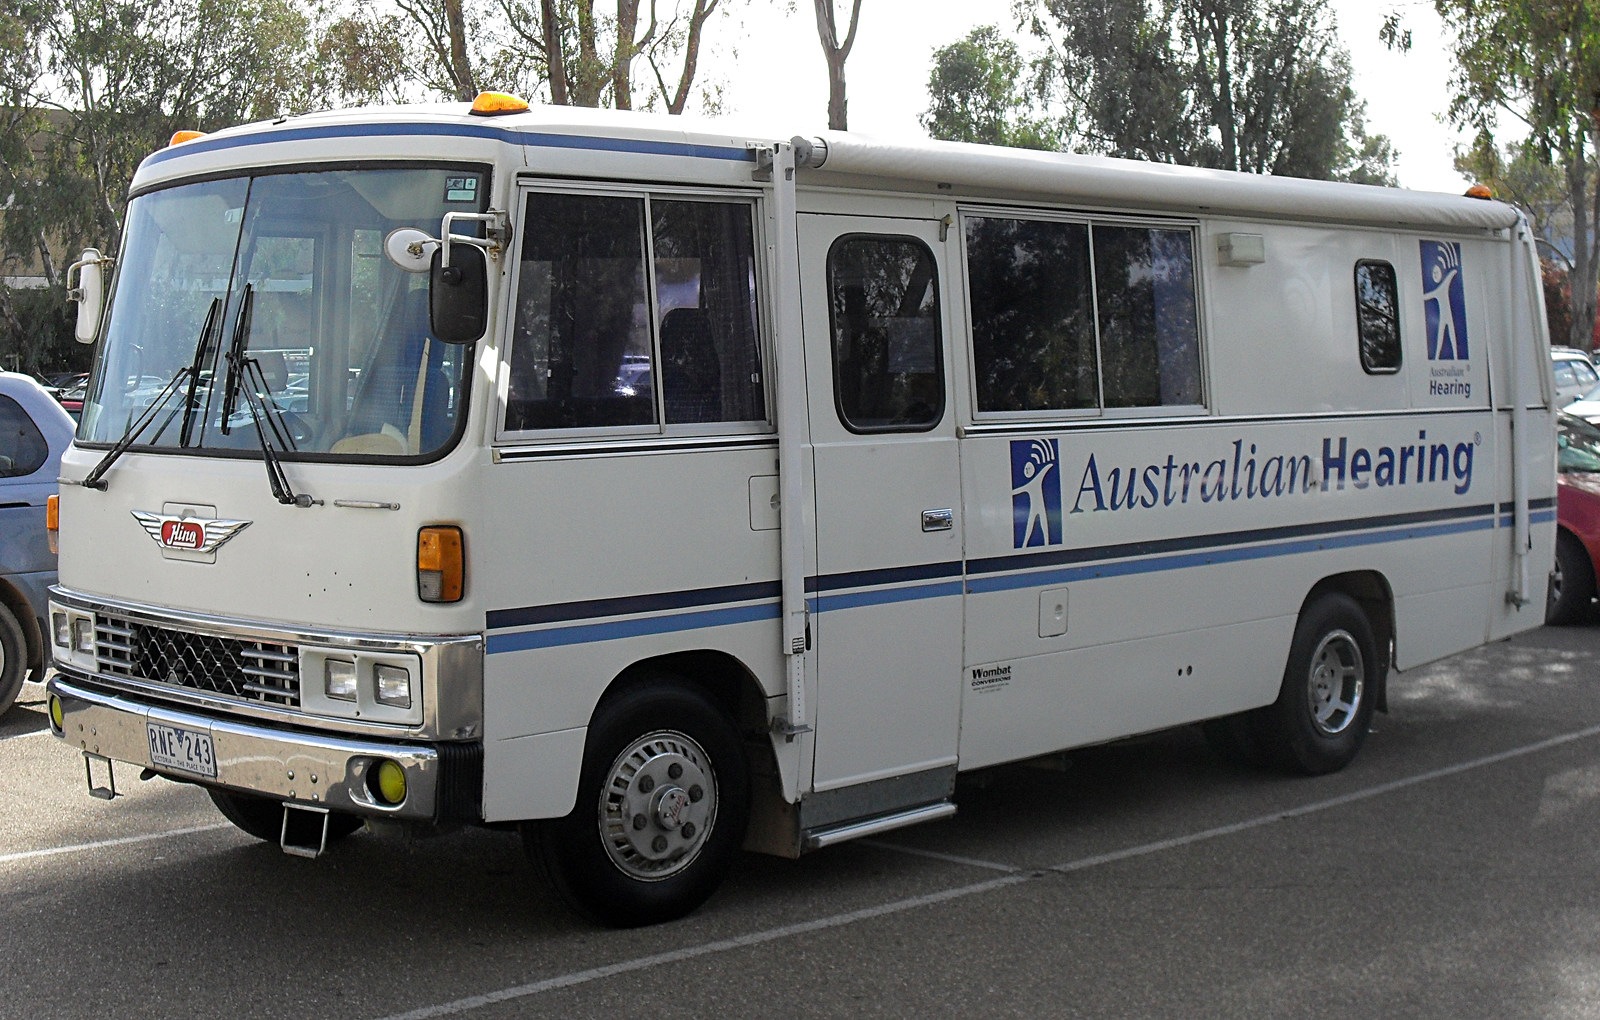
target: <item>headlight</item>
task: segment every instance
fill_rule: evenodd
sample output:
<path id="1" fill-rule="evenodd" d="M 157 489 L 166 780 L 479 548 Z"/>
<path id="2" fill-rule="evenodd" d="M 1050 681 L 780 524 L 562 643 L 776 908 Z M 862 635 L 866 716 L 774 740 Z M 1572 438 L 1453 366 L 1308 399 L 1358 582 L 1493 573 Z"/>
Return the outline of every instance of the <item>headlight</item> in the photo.
<path id="1" fill-rule="evenodd" d="M 70 648 L 71 638 L 67 615 L 63 613 L 53 613 L 52 618 L 52 627 L 55 646 L 63 648 Z"/>
<path id="2" fill-rule="evenodd" d="M 357 675 L 354 661 L 327 659 L 325 663 L 325 679 L 324 690 L 328 698 L 345 701 L 355 701 L 357 697 Z"/>
<path id="3" fill-rule="evenodd" d="M 403 667 L 379 664 L 374 667 L 376 686 L 376 699 L 380 704 L 403 709 L 410 709 L 412 702 L 409 671 Z"/>
<path id="4" fill-rule="evenodd" d="M 93 619 L 77 618 L 72 621 L 73 649 L 79 653 L 92 656 L 96 650 L 94 623 Z"/>

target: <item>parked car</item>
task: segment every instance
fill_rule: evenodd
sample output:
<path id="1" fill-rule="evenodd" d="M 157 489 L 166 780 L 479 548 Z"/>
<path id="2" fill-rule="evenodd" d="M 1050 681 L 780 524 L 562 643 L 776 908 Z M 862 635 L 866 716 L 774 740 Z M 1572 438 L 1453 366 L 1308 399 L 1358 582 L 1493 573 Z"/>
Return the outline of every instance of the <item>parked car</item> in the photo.
<path id="1" fill-rule="evenodd" d="M 27 676 L 41 677 L 48 663 L 47 589 L 57 581 L 57 557 L 50 547 L 45 522 L 47 499 L 56 492 L 61 456 L 72 440 L 75 429 L 72 419 L 43 386 L 27 375 L 0 372 L 0 715 L 10 708 Z"/>
<path id="2" fill-rule="evenodd" d="M 1575 348 L 1551 347 L 1556 391 L 1556 406 L 1564 407 L 1600 386 L 1600 376 L 1587 354 Z"/>

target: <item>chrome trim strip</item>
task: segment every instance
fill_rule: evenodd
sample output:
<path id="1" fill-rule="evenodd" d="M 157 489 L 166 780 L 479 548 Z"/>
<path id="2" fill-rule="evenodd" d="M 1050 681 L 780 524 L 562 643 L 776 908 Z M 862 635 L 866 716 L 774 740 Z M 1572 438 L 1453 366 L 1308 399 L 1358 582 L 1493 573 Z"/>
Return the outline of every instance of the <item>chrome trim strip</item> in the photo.
<path id="1" fill-rule="evenodd" d="M 209 733 L 215 750 L 217 774 L 213 783 L 172 769 L 158 770 L 175 778 L 361 815 L 427 821 L 436 818 L 441 762 L 433 747 L 359 741 L 288 731 L 146 705 L 77 685 L 58 674 L 47 683 L 47 692 L 60 698 L 65 730 L 53 735 L 81 751 L 151 768 L 146 722 L 154 722 Z M 397 761 L 406 772 L 407 798 L 397 807 L 378 804 L 366 786 L 366 770 L 380 757 Z"/>
<path id="2" fill-rule="evenodd" d="M 942 802 L 872 819 L 818 831 L 814 830 L 806 832 L 803 836 L 802 845 L 807 850 L 822 849 L 839 843 L 925 822 L 951 817 L 958 810 L 954 803 Z"/>
<path id="3" fill-rule="evenodd" d="M 49 588 L 52 601 L 82 612 L 103 612 L 126 617 L 151 626 L 177 628 L 200 634 L 291 646 L 385 653 L 415 654 L 422 660 L 422 721 L 413 725 L 321 716 L 294 709 L 278 708 L 201 691 L 107 674 L 94 674 L 82 666 L 56 660 L 56 669 L 103 685 L 209 711 L 326 730 L 390 738 L 460 740 L 482 738 L 483 634 L 433 635 L 309 630 L 87 595 L 57 585 Z"/>

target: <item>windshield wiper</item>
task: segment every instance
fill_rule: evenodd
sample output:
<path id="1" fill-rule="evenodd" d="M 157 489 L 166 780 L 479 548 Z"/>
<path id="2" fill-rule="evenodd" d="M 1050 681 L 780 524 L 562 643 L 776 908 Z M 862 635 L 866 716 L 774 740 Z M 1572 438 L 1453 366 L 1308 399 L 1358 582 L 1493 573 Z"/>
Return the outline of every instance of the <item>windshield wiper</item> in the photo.
<path id="1" fill-rule="evenodd" d="M 210 347 L 210 338 L 214 328 L 221 329 L 219 320 L 221 305 L 221 298 L 214 298 L 196 346 L 189 372 L 189 381 L 183 411 L 183 419 L 180 432 L 180 446 L 186 447 L 190 446 L 198 386 L 206 355 Z"/>
<path id="2" fill-rule="evenodd" d="M 282 504 L 305 508 L 324 503 L 304 493 L 296 494 L 289 482 L 267 432 L 269 427 L 279 445 L 292 449 L 294 443 L 267 410 L 261 392 L 270 390 L 258 360 L 246 357 L 253 307 L 253 287 L 247 284 L 235 330 L 227 355 L 228 365 L 222 410 L 222 431 L 225 435 L 231 432 L 230 420 L 241 396 L 250 414 L 262 453 L 272 494 Z"/>
<path id="3" fill-rule="evenodd" d="M 192 403 L 194 395 L 194 383 L 207 341 L 218 319 L 220 307 L 220 298 L 213 298 L 196 345 L 196 353 L 193 364 L 180 369 L 146 409 L 80 483 L 83 487 L 103 491 L 108 487 L 102 476 L 133 444 L 150 424 L 183 382 L 189 380 L 188 400 Z M 188 409 L 186 405 L 183 432 L 185 446 L 190 425 Z M 163 433 L 172 420 L 170 415 L 157 434 Z"/>

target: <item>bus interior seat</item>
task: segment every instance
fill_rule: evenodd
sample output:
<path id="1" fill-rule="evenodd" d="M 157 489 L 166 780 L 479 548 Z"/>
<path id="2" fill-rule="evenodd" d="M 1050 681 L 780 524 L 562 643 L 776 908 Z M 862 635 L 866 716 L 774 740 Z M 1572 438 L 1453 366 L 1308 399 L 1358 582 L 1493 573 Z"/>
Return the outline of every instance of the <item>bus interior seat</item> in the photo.
<path id="1" fill-rule="evenodd" d="M 661 377 L 667 423 L 715 422 L 721 420 L 721 367 L 706 311 L 699 308 L 679 307 L 668 312 L 661 321 L 660 342 L 662 369 Z"/>

